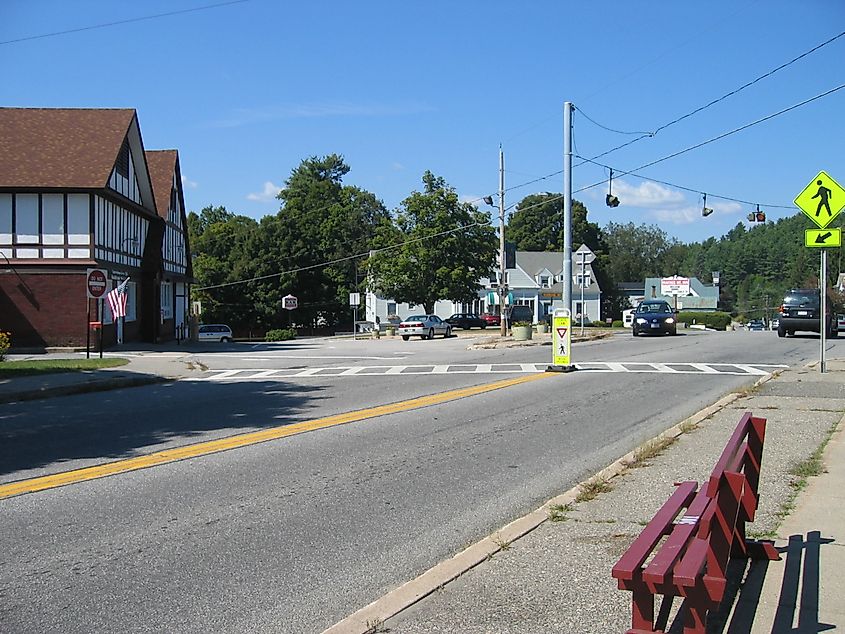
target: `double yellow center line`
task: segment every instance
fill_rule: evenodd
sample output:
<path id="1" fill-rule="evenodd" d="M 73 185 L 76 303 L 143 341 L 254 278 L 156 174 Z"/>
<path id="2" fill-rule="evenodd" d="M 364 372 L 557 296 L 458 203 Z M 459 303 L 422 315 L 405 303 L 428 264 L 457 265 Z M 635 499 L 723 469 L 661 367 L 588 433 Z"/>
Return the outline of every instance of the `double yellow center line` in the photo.
<path id="1" fill-rule="evenodd" d="M 44 490 L 151 467 L 282 438 L 306 432 L 442 403 L 520 384 L 551 376 L 547 373 L 536 373 L 477 386 L 469 387 L 412 399 L 391 404 L 344 413 L 309 421 L 252 432 L 161 451 L 142 456 L 19 481 L 0 485 L 0 499 Z"/>

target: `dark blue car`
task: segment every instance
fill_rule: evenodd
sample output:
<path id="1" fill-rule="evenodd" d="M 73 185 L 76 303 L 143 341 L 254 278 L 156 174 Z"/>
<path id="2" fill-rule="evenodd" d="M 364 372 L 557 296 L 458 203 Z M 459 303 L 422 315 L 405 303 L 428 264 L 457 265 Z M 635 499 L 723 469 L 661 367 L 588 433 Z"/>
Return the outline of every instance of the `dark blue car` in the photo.
<path id="1" fill-rule="evenodd" d="M 662 334 L 677 335 L 676 313 L 666 301 L 660 300 L 646 300 L 639 304 L 634 312 L 632 328 L 633 336 L 638 336 L 642 334 Z"/>

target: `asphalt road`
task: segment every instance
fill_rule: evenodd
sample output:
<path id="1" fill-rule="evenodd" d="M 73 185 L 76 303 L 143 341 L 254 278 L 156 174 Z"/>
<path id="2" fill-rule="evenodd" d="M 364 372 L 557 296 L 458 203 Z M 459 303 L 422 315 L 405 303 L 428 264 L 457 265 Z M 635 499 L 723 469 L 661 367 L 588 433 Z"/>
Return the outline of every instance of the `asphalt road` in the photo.
<path id="1" fill-rule="evenodd" d="M 754 382 L 768 365 L 805 363 L 818 357 L 817 337 L 778 338 L 774 333 L 691 333 L 675 337 L 635 339 L 629 336 L 574 346 L 574 362 L 595 365 L 596 370 L 557 375 L 478 395 L 123 474 L 0 501 L 0 632 L 129 632 L 318 632 L 431 566 L 605 466 L 635 446 L 730 391 Z M 283 346 L 229 346 L 195 360 L 207 366 L 206 380 L 0 406 L 0 482 L 8 482 L 252 430 L 287 424 L 526 374 L 528 365 L 549 362 L 549 346 L 467 351 L 465 338 L 433 341 L 336 342 L 309 340 Z M 263 379 L 241 371 L 219 380 L 221 370 L 265 370 Z M 363 366 L 374 374 L 323 375 Z M 279 377 L 278 371 L 291 374 L 321 368 L 318 375 Z"/>

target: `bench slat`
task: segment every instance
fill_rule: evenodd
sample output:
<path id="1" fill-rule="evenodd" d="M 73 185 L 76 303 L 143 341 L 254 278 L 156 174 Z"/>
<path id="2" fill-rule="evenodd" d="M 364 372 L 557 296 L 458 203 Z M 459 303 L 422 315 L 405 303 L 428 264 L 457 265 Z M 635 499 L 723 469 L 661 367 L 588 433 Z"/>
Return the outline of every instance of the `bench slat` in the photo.
<path id="1" fill-rule="evenodd" d="M 683 555 L 692 534 L 697 530 L 701 517 L 710 501 L 704 486 L 698 492 L 684 515 L 675 525 L 667 539 L 657 552 L 652 560 L 643 572 L 643 580 L 650 584 L 658 584 L 671 582 L 672 568 Z"/>
<path id="2" fill-rule="evenodd" d="M 643 564 L 655 546 L 670 529 L 673 522 L 682 508 L 687 508 L 695 493 L 699 483 L 693 481 L 687 481 L 678 485 L 676 489 L 612 569 L 612 577 L 622 580 L 629 580 L 633 579 L 635 572 L 640 570 Z"/>

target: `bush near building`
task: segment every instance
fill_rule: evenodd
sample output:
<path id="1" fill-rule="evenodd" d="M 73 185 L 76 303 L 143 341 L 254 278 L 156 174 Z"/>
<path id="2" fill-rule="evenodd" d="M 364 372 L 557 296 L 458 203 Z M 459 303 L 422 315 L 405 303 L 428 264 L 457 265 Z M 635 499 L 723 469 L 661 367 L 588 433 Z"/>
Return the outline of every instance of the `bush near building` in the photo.
<path id="1" fill-rule="evenodd" d="M 689 326 L 693 324 L 701 325 L 718 330 L 725 331 L 731 322 L 731 314 L 719 311 L 713 312 L 701 312 L 683 311 L 678 314 L 677 321 L 685 323 Z"/>
<path id="2" fill-rule="evenodd" d="M 0 331 L 0 361 L 4 360 L 6 354 L 10 348 L 11 340 L 11 334 L 7 332 Z"/>
<path id="3" fill-rule="evenodd" d="M 285 341 L 294 339 L 297 333 L 295 329 L 292 328 L 288 329 L 275 329 L 267 331 L 265 337 L 265 341 L 270 342 Z"/>

